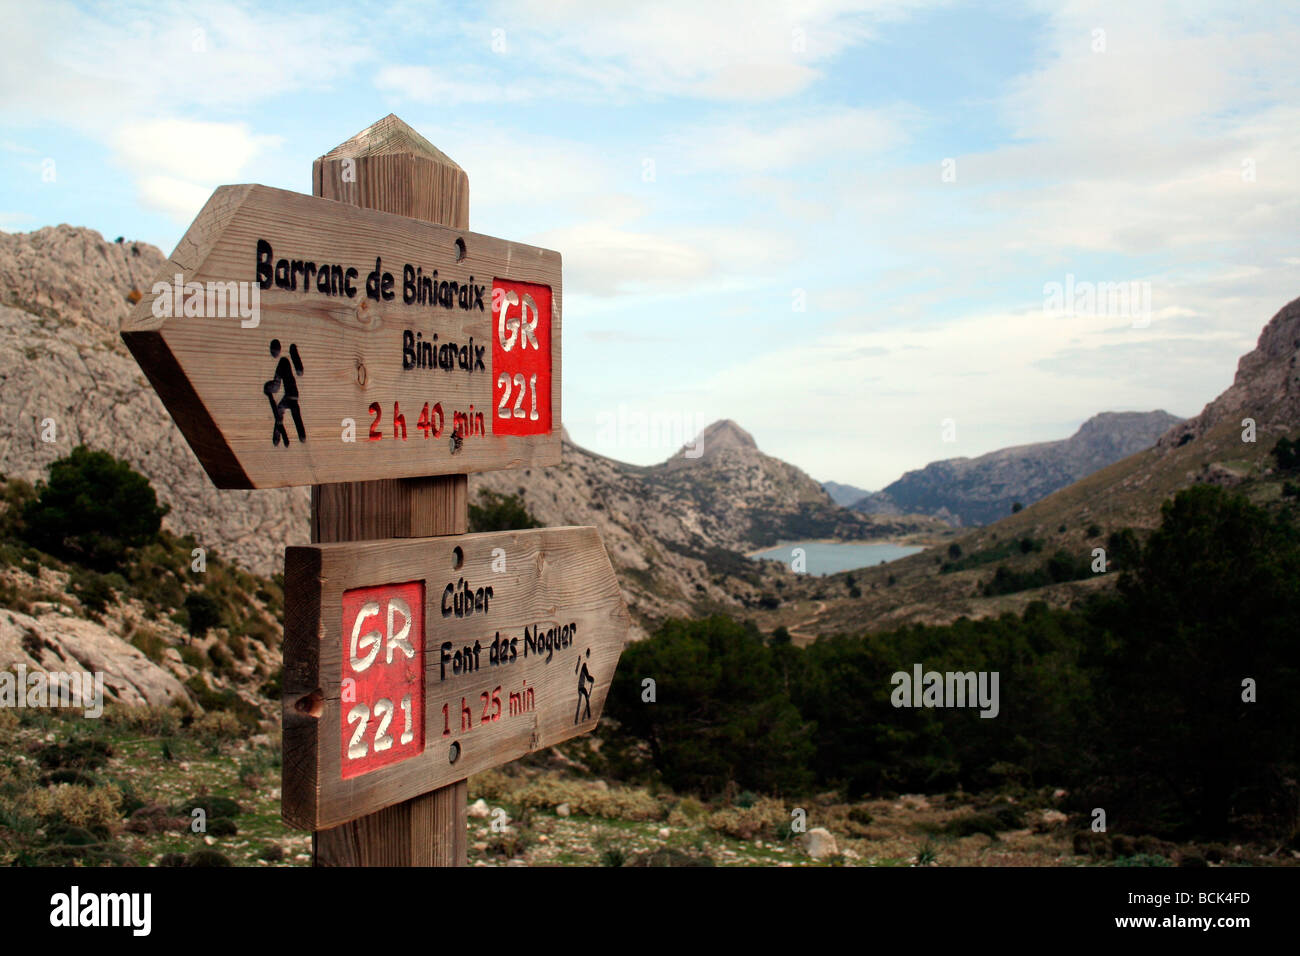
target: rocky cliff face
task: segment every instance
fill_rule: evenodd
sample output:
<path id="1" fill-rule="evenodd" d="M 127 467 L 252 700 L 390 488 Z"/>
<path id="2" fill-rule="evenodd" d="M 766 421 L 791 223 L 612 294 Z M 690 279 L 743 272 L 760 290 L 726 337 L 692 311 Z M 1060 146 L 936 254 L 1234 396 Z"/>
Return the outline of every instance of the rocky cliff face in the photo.
<path id="1" fill-rule="evenodd" d="M 1270 320 L 1261 333 L 1256 348 L 1240 358 L 1233 384 L 1195 416 L 1168 430 L 1155 445 L 1162 451 L 1178 447 L 1206 435 L 1222 423 L 1229 422 L 1236 428 L 1241 428 L 1243 418 L 1251 418 L 1260 432 L 1287 433 L 1300 423 L 1300 297 L 1285 306 Z"/>
<path id="2" fill-rule="evenodd" d="M 61 225 L 26 234 L 0 234 L 0 362 L 0 472 L 33 481 L 45 476 L 49 464 L 80 443 L 112 453 L 148 476 L 162 499 L 172 506 L 165 525 L 180 534 L 192 534 L 209 550 L 236 559 L 255 572 L 269 574 L 280 566 L 284 546 L 308 541 L 309 501 L 307 490 L 216 491 L 117 333 L 129 308 L 132 289 L 144 293 L 166 260 L 157 248 L 146 244 L 106 242 L 96 231 Z"/>
<path id="3" fill-rule="evenodd" d="M 957 458 L 934 462 L 924 468 L 909 472 L 886 488 L 855 503 L 853 509 L 880 514 L 913 512 L 949 518 L 959 525 L 987 524 L 1007 516 L 1016 501 L 1026 506 L 1082 478 L 1150 446 L 1180 420 L 1164 411 L 1101 413 L 1088 420 L 1069 439 L 1006 448 L 975 458 Z"/>

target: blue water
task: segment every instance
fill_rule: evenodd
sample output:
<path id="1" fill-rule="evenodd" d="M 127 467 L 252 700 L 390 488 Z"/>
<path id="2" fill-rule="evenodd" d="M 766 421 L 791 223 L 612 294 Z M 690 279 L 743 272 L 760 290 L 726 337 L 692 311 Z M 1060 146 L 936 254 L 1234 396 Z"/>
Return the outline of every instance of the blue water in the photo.
<path id="1" fill-rule="evenodd" d="M 824 575 L 866 567 L 897 560 L 922 551 L 924 547 L 884 543 L 864 544 L 805 541 L 787 544 L 755 554 L 750 557 L 782 561 L 789 567 L 793 560 L 793 548 L 803 548 L 805 552 L 806 572 L 813 575 Z"/>

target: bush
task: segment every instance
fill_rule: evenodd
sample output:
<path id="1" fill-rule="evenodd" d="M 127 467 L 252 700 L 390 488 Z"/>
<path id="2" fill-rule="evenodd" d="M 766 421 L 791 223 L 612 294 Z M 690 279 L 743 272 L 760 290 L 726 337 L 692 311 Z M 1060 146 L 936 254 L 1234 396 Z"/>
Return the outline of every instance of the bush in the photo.
<path id="1" fill-rule="evenodd" d="M 528 511 L 521 497 L 515 494 L 503 495 L 483 487 L 479 491 L 479 504 L 469 503 L 469 524 L 471 532 L 486 532 L 528 529 L 542 526 Z"/>
<path id="2" fill-rule="evenodd" d="M 155 540 L 168 507 L 158 504 L 156 494 L 146 478 L 126 463 L 105 452 L 92 451 L 79 445 L 70 455 L 51 463 L 48 482 L 37 483 L 36 497 L 23 508 L 23 535 L 30 544 L 51 554 L 104 572 L 122 564 L 127 551 Z"/>
<path id="3" fill-rule="evenodd" d="M 47 789 L 32 792 L 29 799 L 33 813 L 47 823 L 61 822 L 76 827 L 80 827 L 106 835 L 120 818 L 119 807 L 122 793 L 112 785 L 91 789 L 73 784 L 64 783 Z"/>
<path id="4" fill-rule="evenodd" d="M 1275 458 L 1279 469 L 1285 472 L 1293 472 L 1300 468 L 1300 441 L 1292 441 L 1284 437 L 1278 440 L 1271 452 Z"/>
<path id="5" fill-rule="evenodd" d="M 593 781 L 575 781 L 550 778 L 537 778 L 504 797 L 525 810 L 531 808 L 549 810 L 563 803 L 569 804 L 572 813 L 591 816 L 632 821 L 647 821 L 661 819 L 662 807 L 654 797 L 642 790 L 619 788 L 602 789 Z"/>
<path id="6" fill-rule="evenodd" d="M 237 716 L 225 711 L 212 711 L 205 714 L 193 723 L 191 730 L 195 737 L 205 744 L 214 746 L 237 739 L 242 735 L 243 726 Z"/>
<path id="7" fill-rule="evenodd" d="M 87 771 L 101 768 L 113 754 L 111 746 L 103 741 L 92 739 L 81 739 L 43 746 L 37 753 L 37 759 L 41 766 L 51 770 L 64 768 Z"/>
<path id="8" fill-rule="evenodd" d="M 705 822 L 710 829 L 741 840 L 750 840 L 756 838 L 778 838 L 789 832 L 791 818 L 782 801 L 762 797 L 750 807 L 736 807 L 717 810 L 707 816 Z"/>
<path id="9" fill-rule="evenodd" d="M 183 605 L 186 614 L 187 630 L 192 638 L 203 638 L 211 628 L 218 626 L 221 622 L 220 605 L 206 592 L 194 591 L 186 595 Z"/>
<path id="10" fill-rule="evenodd" d="M 105 612 L 109 604 L 114 602 L 116 598 L 109 576 L 90 570 L 74 568 L 70 574 L 69 591 L 81 604 L 86 611 L 93 615 L 100 615 Z"/>

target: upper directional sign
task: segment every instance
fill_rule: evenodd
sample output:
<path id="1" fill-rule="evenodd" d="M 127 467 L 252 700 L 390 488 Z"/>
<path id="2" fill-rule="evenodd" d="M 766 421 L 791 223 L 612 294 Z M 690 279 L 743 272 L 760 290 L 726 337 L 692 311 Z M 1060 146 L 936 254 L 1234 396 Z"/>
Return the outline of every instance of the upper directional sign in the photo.
<path id="1" fill-rule="evenodd" d="M 556 464 L 560 461 L 561 259 L 557 252 L 255 184 L 220 187 L 201 211 L 153 286 L 123 327 L 122 336 L 215 484 L 223 488 L 257 488 L 424 476 Z"/>

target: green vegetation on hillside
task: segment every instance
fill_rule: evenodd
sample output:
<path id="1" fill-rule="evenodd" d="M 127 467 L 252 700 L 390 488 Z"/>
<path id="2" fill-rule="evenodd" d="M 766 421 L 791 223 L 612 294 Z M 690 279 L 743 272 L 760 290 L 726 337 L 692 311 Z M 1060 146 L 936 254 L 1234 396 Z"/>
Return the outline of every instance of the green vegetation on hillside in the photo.
<path id="1" fill-rule="evenodd" d="M 469 503 L 469 528 L 471 532 L 486 532 L 520 530 L 541 527 L 541 523 L 535 520 L 526 507 L 521 496 L 517 494 L 504 495 L 482 487 L 479 491 L 479 503 Z"/>
<path id="2" fill-rule="evenodd" d="M 649 640 L 627 648 L 608 701 L 610 757 L 624 773 L 646 772 L 672 786 L 708 794 L 734 787 L 789 794 L 811 771 L 813 788 L 841 788 L 849 794 L 1067 785 L 1080 808 L 1102 806 L 1120 831 L 1178 835 L 1267 834 L 1299 846 L 1300 672 L 1293 640 L 1300 627 L 1300 533 L 1293 516 L 1274 517 L 1242 497 L 1208 485 L 1185 490 L 1163 508 L 1163 523 L 1143 547 L 1131 533 L 1110 536 L 1124 560 L 1119 590 L 1063 611 L 1034 602 L 1022 615 L 824 639 L 804 649 L 764 642 L 754 630 L 723 619 L 669 623 Z M 891 701 L 892 676 L 920 664 L 925 671 L 999 673 L 999 714 L 987 719 L 971 708 L 896 708 Z M 655 680 L 657 700 L 645 702 L 642 681 Z M 1020 540 L 997 548 L 1021 550 Z"/>

